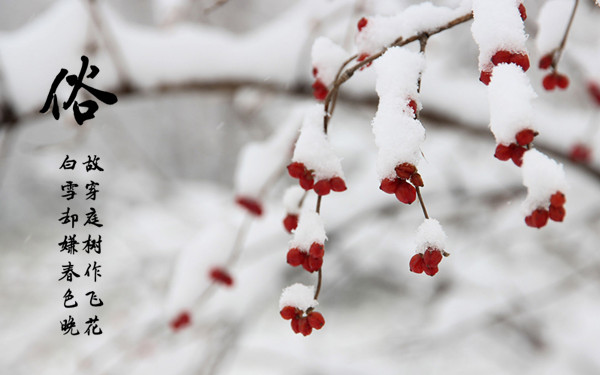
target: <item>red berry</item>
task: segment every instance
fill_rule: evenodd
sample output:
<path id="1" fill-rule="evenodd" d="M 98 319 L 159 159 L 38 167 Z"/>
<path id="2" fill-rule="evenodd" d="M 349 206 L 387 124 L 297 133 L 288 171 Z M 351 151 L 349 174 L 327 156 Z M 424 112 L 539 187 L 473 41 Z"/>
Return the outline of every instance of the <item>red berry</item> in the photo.
<path id="1" fill-rule="evenodd" d="M 433 267 L 438 265 L 441 261 L 443 257 L 440 251 L 436 250 L 429 249 L 424 253 L 423 258 L 423 260 L 426 267 Z"/>
<path id="2" fill-rule="evenodd" d="M 300 177 L 300 178 L 299 182 L 301 187 L 305 190 L 309 190 L 313 188 L 314 184 L 314 180 L 312 174 L 307 172 L 307 173 Z"/>
<path id="3" fill-rule="evenodd" d="M 318 73 L 318 69 L 315 67 L 313 67 L 312 72 L 313 77 L 317 78 L 316 77 Z"/>
<path id="4" fill-rule="evenodd" d="M 243 197 L 239 196 L 241 197 L 236 197 L 236 200 L 235 200 L 237 204 L 244 208 L 252 214 L 256 216 L 261 216 L 262 214 L 262 207 L 259 201 L 247 197 Z"/>
<path id="5" fill-rule="evenodd" d="M 527 16 L 526 9 L 523 3 L 521 3 L 518 8 L 520 15 L 521 18 L 524 22 L 527 18 Z"/>
<path id="6" fill-rule="evenodd" d="M 547 54 L 542 57 L 539 62 L 539 68 L 542 69 L 547 69 L 552 65 L 553 61 L 553 54 Z"/>
<path id="7" fill-rule="evenodd" d="M 362 17 L 358 22 L 357 27 L 359 32 L 366 26 L 368 22 L 366 18 L 364 17 Z"/>
<path id="8" fill-rule="evenodd" d="M 501 63 L 507 63 L 511 62 L 511 59 L 513 55 L 511 52 L 504 50 L 499 50 L 492 56 L 491 60 L 492 62 L 495 66 L 500 64 Z"/>
<path id="9" fill-rule="evenodd" d="M 492 75 L 492 71 L 481 71 L 480 75 L 479 80 L 486 85 L 489 85 Z"/>
<path id="10" fill-rule="evenodd" d="M 416 167 L 413 165 L 409 163 L 403 163 L 395 167 L 395 170 L 398 178 L 405 180 L 411 177 L 413 173 L 417 172 L 416 171 Z"/>
<path id="11" fill-rule="evenodd" d="M 291 319 L 291 327 L 292 329 L 296 334 L 300 332 L 299 322 L 301 318 L 295 317 Z"/>
<path id="12" fill-rule="evenodd" d="M 551 206 L 560 207 L 561 207 L 566 203 L 566 199 L 565 195 L 562 192 L 558 191 L 552 195 L 550 199 L 550 202 Z"/>
<path id="13" fill-rule="evenodd" d="M 554 90 L 558 83 L 558 80 L 556 74 L 550 73 L 543 78 L 542 84 L 545 90 L 549 91 Z"/>
<path id="14" fill-rule="evenodd" d="M 336 192 L 341 192 L 346 190 L 347 188 L 344 180 L 340 177 L 334 177 L 329 180 L 330 187 L 331 185 L 331 190 L 335 191 Z"/>
<path id="15" fill-rule="evenodd" d="M 296 229 L 298 224 L 298 215 L 292 214 L 287 214 L 283 221 L 283 224 L 286 230 L 291 234 L 292 230 Z"/>
<path id="16" fill-rule="evenodd" d="M 558 222 L 562 222 L 566 214 L 566 210 L 561 206 L 553 206 L 552 204 L 549 208 L 549 218 L 554 221 Z"/>
<path id="17" fill-rule="evenodd" d="M 287 257 L 287 263 L 294 267 L 296 267 L 304 263 L 304 262 L 306 258 L 306 254 L 302 252 L 297 248 L 293 248 L 288 250 Z"/>
<path id="18" fill-rule="evenodd" d="M 417 117 L 417 105 L 416 101 L 411 99 L 408 104 L 408 108 L 409 106 L 412 110 L 415 118 Z"/>
<path id="19" fill-rule="evenodd" d="M 210 273 L 210 277 L 214 282 L 223 284 L 227 286 L 232 286 L 233 284 L 233 279 L 227 271 L 221 268 L 216 267 L 211 269 Z"/>
<path id="20" fill-rule="evenodd" d="M 567 76 L 562 74 L 557 74 L 556 83 L 557 87 L 564 90 L 565 89 L 569 86 L 569 80 Z"/>
<path id="21" fill-rule="evenodd" d="M 312 86 L 313 90 L 313 96 L 318 100 L 323 100 L 327 97 L 328 93 L 328 89 L 321 81 L 317 79 L 313 84 Z"/>
<path id="22" fill-rule="evenodd" d="M 530 129 L 524 129 L 517 133 L 515 138 L 516 138 L 517 143 L 520 145 L 525 146 L 531 143 L 537 134 L 536 132 Z"/>
<path id="23" fill-rule="evenodd" d="M 293 162 L 287 166 L 288 172 L 291 177 L 296 178 L 301 178 L 306 172 L 306 168 L 303 163 L 297 162 Z"/>
<path id="24" fill-rule="evenodd" d="M 288 320 L 292 319 L 297 316 L 297 309 L 294 307 L 290 306 L 286 306 L 280 311 L 280 315 L 281 315 L 283 319 Z"/>
<path id="25" fill-rule="evenodd" d="M 512 153 L 511 158 L 514 164 L 518 166 L 519 167 L 521 167 L 523 160 L 523 156 L 526 151 L 527 151 L 525 148 L 514 145 L 516 146 L 512 148 Z"/>
<path id="26" fill-rule="evenodd" d="M 303 267 L 306 263 L 308 267 L 304 267 L 306 270 L 312 273 L 321 269 L 323 263 L 323 259 L 322 257 L 318 257 L 308 256 L 307 259 L 309 261 L 303 263 Z"/>
<path id="27" fill-rule="evenodd" d="M 362 62 L 363 61 L 370 56 L 368 55 L 370 54 L 365 53 L 361 53 L 357 59 L 358 62 Z"/>
<path id="28" fill-rule="evenodd" d="M 498 159 L 504 161 L 506 161 L 510 159 L 512 155 L 512 147 L 501 144 L 498 144 L 496 148 L 494 156 Z"/>
<path id="29" fill-rule="evenodd" d="M 396 179 L 392 179 L 386 178 L 381 181 L 380 185 L 380 189 L 386 193 L 390 194 L 394 194 L 398 186 L 397 180 Z"/>
<path id="30" fill-rule="evenodd" d="M 309 323 L 307 318 L 305 317 L 303 317 L 298 320 L 298 324 L 299 332 L 304 336 L 311 334 L 312 330 L 312 328 Z"/>
<path id="31" fill-rule="evenodd" d="M 311 246 L 309 250 L 309 255 L 313 257 L 320 258 L 322 258 L 324 255 L 324 248 L 323 244 L 320 244 L 316 242 L 314 242 Z"/>
<path id="32" fill-rule="evenodd" d="M 175 331 L 177 331 L 186 327 L 190 325 L 191 323 L 191 317 L 188 311 L 183 311 L 174 319 L 170 322 L 170 324 L 171 328 Z"/>
<path id="33" fill-rule="evenodd" d="M 419 173 L 415 172 L 411 177 L 410 180 L 412 184 L 416 187 L 416 186 L 423 187 L 424 185 L 421 175 Z"/>
<path id="34" fill-rule="evenodd" d="M 419 274 L 422 273 L 425 267 L 424 258 L 423 260 L 423 255 L 419 253 L 420 254 L 415 254 L 411 259 L 409 263 L 410 272 L 411 271 Z"/>
<path id="35" fill-rule="evenodd" d="M 538 208 L 529 215 L 525 220 L 526 224 L 531 227 L 540 228 L 546 225 L 548 218 L 549 214 L 547 210 L 540 208 Z"/>
<path id="36" fill-rule="evenodd" d="M 426 266 L 423 271 L 424 271 L 424 273 L 430 276 L 434 276 L 439 270 L 437 266 L 433 266 L 429 267 Z"/>
<path id="37" fill-rule="evenodd" d="M 529 58 L 527 54 L 512 54 L 510 61 L 510 62 L 520 66 L 525 73 L 529 68 L 530 64 Z"/>
<path id="38" fill-rule="evenodd" d="M 596 104 L 600 106 L 600 86 L 594 82 L 589 82 L 587 88 L 588 88 L 588 92 L 592 97 L 596 103 Z"/>
<path id="39" fill-rule="evenodd" d="M 587 145 L 580 143 L 576 143 L 572 148 L 569 156 L 570 156 L 571 160 L 576 161 L 574 162 L 588 163 L 591 161 L 592 151 Z"/>
<path id="40" fill-rule="evenodd" d="M 403 203 L 410 204 L 414 202 L 416 198 L 416 189 L 412 185 L 405 181 L 400 181 L 397 188 L 395 192 L 396 198 Z"/>
<path id="41" fill-rule="evenodd" d="M 331 188 L 329 181 L 324 179 L 325 180 L 320 180 L 316 183 L 314 185 L 314 192 L 321 196 L 330 194 Z"/>
<path id="42" fill-rule="evenodd" d="M 318 312 L 312 311 L 314 312 L 310 312 L 307 316 L 308 324 L 314 329 L 320 330 L 324 325 L 325 323 L 323 316 Z"/>

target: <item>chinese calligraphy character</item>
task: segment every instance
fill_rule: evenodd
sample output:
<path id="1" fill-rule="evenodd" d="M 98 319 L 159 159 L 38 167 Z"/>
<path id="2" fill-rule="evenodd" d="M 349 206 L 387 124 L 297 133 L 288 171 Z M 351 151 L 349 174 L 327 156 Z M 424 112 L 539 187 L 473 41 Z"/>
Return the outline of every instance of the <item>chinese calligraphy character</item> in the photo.
<path id="1" fill-rule="evenodd" d="M 65 200 L 69 200 L 73 199 L 76 194 L 74 188 L 79 186 L 77 185 L 79 184 L 74 184 L 73 181 L 66 181 L 66 185 L 61 185 L 61 190 L 65 192 L 61 197 L 63 197 L 67 199 Z"/>
<path id="2" fill-rule="evenodd" d="M 100 185 L 98 184 L 100 183 L 95 182 L 92 180 L 90 180 L 90 183 L 85 185 L 85 187 L 88 191 L 86 194 L 86 200 L 96 200 L 96 194 L 100 191 L 95 188 Z"/>
<path id="3" fill-rule="evenodd" d="M 59 168 L 59 169 L 72 170 L 74 169 L 76 164 L 76 160 L 72 159 L 69 159 L 69 155 L 67 154 L 65 159 Z"/>
<path id="4" fill-rule="evenodd" d="M 89 324 L 85 332 L 89 337 L 90 333 L 95 334 L 93 335 L 98 335 L 102 334 L 102 330 L 100 329 L 96 323 L 99 321 L 99 320 L 96 314 L 94 318 L 89 318 L 86 322 L 85 324 Z"/>
<path id="5" fill-rule="evenodd" d="M 99 223 L 98 215 L 97 214 L 95 210 L 95 208 L 90 208 L 90 212 L 86 213 L 86 217 L 87 217 L 86 221 L 84 224 L 85 227 L 88 224 L 93 225 L 97 227 L 101 227 L 104 225 Z"/>
<path id="6" fill-rule="evenodd" d="M 94 156 L 93 160 L 89 154 L 88 156 L 88 161 L 87 161 L 82 164 L 86 165 L 86 172 L 88 172 L 92 170 L 104 171 L 104 169 L 99 166 L 98 163 L 100 159 L 97 155 L 94 155 Z"/>
<path id="7" fill-rule="evenodd" d="M 95 292 L 93 291 L 89 291 L 91 292 L 86 293 L 86 297 L 87 295 L 91 295 L 90 298 L 90 305 L 96 307 L 102 306 L 103 305 L 103 301 L 97 297 Z M 97 301 L 99 302 L 94 302 Z"/>
<path id="8" fill-rule="evenodd" d="M 98 254 L 102 253 L 101 252 L 101 244 L 102 240 L 101 235 L 98 235 L 98 239 L 92 239 L 90 234 L 89 236 L 88 234 L 88 239 L 83 242 L 85 245 L 83 249 L 83 251 L 87 252 L 89 255 L 90 251 L 94 251 Z"/>
<path id="9" fill-rule="evenodd" d="M 95 113 L 99 108 L 97 103 L 92 100 L 88 100 L 78 103 L 75 99 L 80 89 L 84 89 L 96 98 L 106 104 L 111 105 L 117 102 L 117 98 L 114 94 L 96 89 L 83 83 L 84 77 L 92 79 L 99 73 L 99 69 L 94 65 L 89 66 L 91 71 L 86 77 L 85 75 L 88 67 L 89 59 L 85 56 L 81 56 L 82 66 L 79 75 L 71 75 L 67 76 L 68 71 L 65 68 L 61 69 L 52 84 L 45 103 L 39 113 L 46 113 L 52 105 L 52 114 L 57 121 L 60 117 L 56 92 L 59 85 L 65 77 L 67 82 L 73 89 L 67 101 L 63 103 L 63 109 L 68 109 L 72 104 L 76 122 L 80 125 L 87 120 L 95 117 Z M 82 112 L 80 108 L 86 108 L 86 112 Z"/>
<path id="10" fill-rule="evenodd" d="M 73 308 L 78 306 L 78 305 L 77 301 L 75 301 L 70 304 L 68 304 L 69 301 L 74 298 L 70 289 L 69 288 L 63 297 L 65 299 L 64 303 L 64 307 L 67 308 Z"/>
<path id="11" fill-rule="evenodd" d="M 61 248 L 60 252 L 65 251 L 69 254 L 73 254 L 77 252 L 76 245 L 80 243 L 76 240 L 76 235 L 74 234 L 75 235 L 69 236 L 65 235 L 64 240 L 57 245 L 61 246 Z"/>
<path id="12" fill-rule="evenodd" d="M 58 219 L 62 224 L 68 224 L 70 221 L 73 229 L 75 224 L 78 220 L 78 216 L 77 214 L 69 215 L 70 211 L 70 208 L 68 207 L 66 212 L 63 212 L 62 214 L 63 216 L 62 217 Z"/>
<path id="13" fill-rule="evenodd" d="M 61 326 L 61 330 L 63 334 L 64 335 L 68 334 L 70 331 L 71 335 L 79 335 L 79 331 L 75 329 L 76 325 L 75 321 L 71 315 L 70 314 L 68 320 L 66 319 L 60 322 Z"/>
<path id="14" fill-rule="evenodd" d="M 90 270 L 92 270 L 94 275 L 94 282 L 96 282 L 97 278 L 102 276 L 99 271 L 101 265 L 97 264 L 95 260 L 93 266 L 93 268 L 91 263 L 89 263 L 85 273 L 84 276 L 90 277 L 91 275 Z"/>
<path id="15" fill-rule="evenodd" d="M 68 265 L 62 265 L 63 269 L 62 273 L 63 275 L 64 276 L 57 280 L 59 281 L 66 278 L 67 282 L 72 282 L 72 280 L 73 276 L 77 277 L 81 277 L 74 271 L 73 266 L 69 260 Z"/>

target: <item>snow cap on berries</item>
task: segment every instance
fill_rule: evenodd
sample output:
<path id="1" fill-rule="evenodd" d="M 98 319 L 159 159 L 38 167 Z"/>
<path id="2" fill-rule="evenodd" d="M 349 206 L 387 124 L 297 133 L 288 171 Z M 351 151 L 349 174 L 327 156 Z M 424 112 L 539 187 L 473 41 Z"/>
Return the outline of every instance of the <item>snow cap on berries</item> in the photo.
<path id="1" fill-rule="evenodd" d="M 447 237 L 440 223 L 435 219 L 425 219 L 424 221 L 417 230 L 416 241 L 416 253 L 424 253 L 429 248 L 436 249 L 440 251 L 444 251 Z"/>
<path id="2" fill-rule="evenodd" d="M 306 311 L 307 309 L 316 307 L 319 303 L 314 298 L 315 289 L 314 286 L 307 286 L 303 284 L 297 283 L 284 289 L 280 298 L 279 305 L 279 310 L 282 310 L 284 307 L 289 306 L 297 308 L 301 310 Z"/>
<path id="3" fill-rule="evenodd" d="M 304 106 L 294 110 L 285 122 L 267 139 L 261 142 L 251 142 L 244 146 L 240 151 L 236 170 L 234 178 L 235 187 L 237 195 L 258 200 L 262 188 L 265 182 L 278 170 L 282 169 L 289 160 L 289 154 L 294 142 L 298 135 L 298 130 L 302 121 L 302 117 L 306 107 Z"/>
<path id="4" fill-rule="evenodd" d="M 376 144 L 378 148 L 377 171 L 380 179 L 395 177 L 395 168 L 398 164 L 407 163 L 417 166 L 421 156 L 420 147 L 425 138 L 425 129 L 415 117 L 409 105 L 409 100 L 417 100 L 417 81 L 424 64 L 423 57 L 421 53 L 411 52 L 401 47 L 395 47 L 389 49 L 376 63 L 375 67 L 377 74 L 376 89 L 380 99 L 377 111 L 372 123 Z"/>
<path id="5" fill-rule="evenodd" d="M 350 56 L 348 52 L 338 45 L 326 37 L 318 37 L 313 44 L 311 53 L 312 59 L 312 66 L 317 69 L 315 78 L 321 81 L 326 86 L 331 85 L 334 81 L 338 71 L 342 65 Z"/>
<path id="6" fill-rule="evenodd" d="M 535 39 L 537 48 L 542 56 L 549 53 L 560 45 L 568 24 L 574 4 L 574 0 L 548 0 L 543 3 L 537 20 L 538 26 L 538 32 Z"/>
<path id="7" fill-rule="evenodd" d="M 306 113 L 294 151 L 292 161 L 295 162 L 303 163 L 306 168 L 314 171 L 314 177 L 315 181 L 337 177 L 344 178 L 340 159 L 335 153 L 323 128 L 323 120 L 325 113 L 322 105 L 318 104 L 308 109 Z"/>
<path id="8" fill-rule="evenodd" d="M 398 14 L 393 16 L 373 16 L 367 18 L 367 23 L 356 36 L 356 44 L 359 55 L 364 54 L 371 55 L 377 52 L 383 48 L 390 45 L 399 37 L 407 38 L 425 31 L 434 29 L 447 23 L 463 14 L 467 11 L 467 7 L 463 5 L 456 9 L 440 6 L 436 6 L 429 2 L 424 2 L 419 4 L 409 6 L 405 10 Z"/>
<path id="9" fill-rule="evenodd" d="M 515 136 L 520 131 L 526 129 L 536 130 L 533 120 L 533 113 L 532 100 L 537 96 L 530 83 L 529 79 L 520 67 L 514 64 L 501 64 L 494 68 L 494 73 L 491 81 L 488 87 L 488 95 L 490 106 L 490 128 L 495 137 L 498 144 L 508 145 L 515 142 Z"/>
<path id="10" fill-rule="evenodd" d="M 292 214 L 299 214 L 300 210 L 299 205 L 306 191 L 299 186 L 295 185 L 290 187 L 286 190 L 284 194 L 283 201 L 284 207 L 287 213 Z"/>
<path id="11" fill-rule="evenodd" d="M 528 193 L 526 198 L 522 205 L 524 214 L 529 215 L 539 207 L 548 207 L 552 195 L 558 191 L 565 193 L 567 184 L 563 166 L 537 150 L 531 149 L 524 154 L 523 159 L 523 164 L 521 168 L 523 175 L 523 184 L 528 188 Z"/>
<path id="12" fill-rule="evenodd" d="M 515 53 L 528 53 L 525 44 L 527 37 L 518 7 L 519 3 L 514 0 L 473 0 L 472 5 L 474 19 L 472 25 L 471 29 L 474 40 L 478 44 L 480 52 L 479 57 L 479 66 L 480 70 L 490 70 L 492 67 L 491 58 L 497 51 L 502 50 Z"/>
<path id="13" fill-rule="evenodd" d="M 297 248 L 302 251 L 308 253 L 310 248 L 313 243 L 323 244 L 327 238 L 323 222 L 319 214 L 311 209 L 306 208 L 301 213 L 299 217 L 299 221 L 293 237 L 289 243 L 289 248 Z"/>

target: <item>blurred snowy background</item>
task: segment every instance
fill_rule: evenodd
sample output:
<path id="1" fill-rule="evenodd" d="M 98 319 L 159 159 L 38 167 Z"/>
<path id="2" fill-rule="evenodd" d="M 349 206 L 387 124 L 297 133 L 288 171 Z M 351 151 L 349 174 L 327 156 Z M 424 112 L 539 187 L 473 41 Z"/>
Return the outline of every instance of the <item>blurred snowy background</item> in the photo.
<path id="1" fill-rule="evenodd" d="M 600 374 L 600 161 L 597 151 L 589 164 L 574 163 L 567 158 L 574 143 L 584 140 L 598 150 L 599 109 L 586 93 L 587 81 L 600 78 L 600 9 L 590 0 L 582 0 L 560 69 L 572 79 L 568 91 L 544 92 L 533 41 L 529 47 L 532 66 L 528 74 L 538 94 L 535 117 L 541 133 L 535 145 L 564 164 L 569 182 L 566 220 L 537 230 L 525 226 L 519 203 L 526 197 L 519 168 L 493 158 L 495 142 L 487 127 L 489 119 L 485 87 L 478 80 L 477 51 L 468 22 L 430 39 L 422 85 L 422 122 L 428 132 L 419 169 L 425 182 L 423 193 L 430 213 L 442 223 L 449 238 L 446 258 L 435 278 L 409 273 L 408 262 L 414 251 L 414 235 L 423 218 L 417 203 L 407 207 L 379 190 L 375 169 L 376 153 L 370 123 L 376 109 L 373 68 L 358 73 L 344 88 L 330 127 L 331 141 L 343 159 L 348 191 L 324 198 L 322 211 L 328 236 L 319 309 L 326 319 L 325 327 L 307 337 L 295 335 L 277 311 L 281 289 L 298 281 L 313 285 L 316 277 L 285 264 L 289 236 L 283 229 L 282 191 L 296 182 L 285 174 L 269 185 L 263 217 L 251 221 L 235 202 L 234 176 L 239 150 L 249 142 L 261 142 L 287 122 L 294 122 L 295 111 L 312 103 L 310 49 L 315 38 L 324 34 L 351 51 L 358 19 L 364 15 L 393 14 L 418 1 L 392 0 L 230 0 L 205 13 L 217 1 L 169 0 L 152 1 L 0 0 L 0 102 L 17 116 L 2 118 L 0 153 L 0 369 L 2 374 L 331 374 Z M 83 188 L 93 172 L 58 170 L 67 153 L 82 163 L 88 155 L 98 155 L 105 170 L 93 176 L 102 185 L 95 206 L 102 222 L 102 255 L 60 253 L 58 244 L 67 233 L 87 238 L 88 228 L 69 229 L 57 220 L 68 205 L 83 217 L 88 202 L 70 203 L 61 198 L 60 186 L 71 178 Z M 101 71 L 89 85 L 118 94 L 119 102 L 112 106 L 100 105 L 96 118 L 78 127 L 70 110 L 61 110 L 60 121 L 38 113 L 60 68 L 78 73 L 82 53 Z M 211 285 L 207 270 L 227 261 L 239 230 L 250 223 L 238 261 L 231 268 L 234 287 Z M 82 277 L 89 261 L 103 265 L 98 283 L 83 277 L 69 284 L 59 280 L 62 265 L 71 260 Z M 530 41 L 536 37 L 536 16 L 543 1 L 526 0 Z M 168 324 L 183 311 L 190 311 L 192 325 L 175 333 Z M 61 335 L 60 322 L 72 314 L 82 335 Z M 97 314 L 103 335 L 84 336 L 85 320 Z M 70 287 L 80 307 L 65 310 L 62 297 Z M 105 306 L 91 308 L 84 293 L 95 289 Z M 64 83 L 58 97 L 65 101 L 69 91 Z M 433 3 L 454 7 L 459 1 L 446 0 Z"/>

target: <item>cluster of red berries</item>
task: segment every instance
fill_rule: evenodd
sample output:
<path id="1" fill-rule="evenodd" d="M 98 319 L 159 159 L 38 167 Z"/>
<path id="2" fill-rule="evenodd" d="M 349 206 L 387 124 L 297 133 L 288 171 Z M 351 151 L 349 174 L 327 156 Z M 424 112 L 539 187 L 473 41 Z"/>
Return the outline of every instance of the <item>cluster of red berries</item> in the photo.
<path id="1" fill-rule="evenodd" d="M 510 64 L 511 63 L 515 64 L 521 67 L 524 72 L 525 72 L 529 69 L 530 65 L 529 56 L 525 53 L 516 53 L 504 50 L 499 50 L 492 56 L 491 61 L 494 66 L 496 66 L 502 63 Z M 483 70 L 480 74 L 480 81 L 486 85 L 489 85 L 491 78 L 492 74 L 492 70 Z"/>
<path id="2" fill-rule="evenodd" d="M 503 144 L 498 144 L 496 148 L 494 156 L 498 159 L 504 161 L 511 159 L 515 165 L 520 167 L 522 164 L 522 159 L 525 152 L 527 151 L 530 144 L 538 133 L 530 129 L 524 129 L 517 133 L 515 137 L 517 143 L 512 143 L 507 146 Z"/>
<path id="3" fill-rule="evenodd" d="M 319 330 L 324 326 L 325 322 L 323 316 L 319 312 L 313 311 L 309 311 L 304 317 L 304 312 L 301 310 L 292 306 L 286 306 L 279 312 L 284 320 L 291 320 L 291 325 L 292 329 L 296 334 L 300 333 L 305 336 L 310 335 L 313 329 Z"/>
<path id="4" fill-rule="evenodd" d="M 312 85 L 313 91 L 313 96 L 318 100 L 324 100 L 327 96 L 329 92 L 329 91 L 327 87 L 322 81 L 317 78 L 318 70 L 315 66 L 313 69 L 312 73 L 316 80 L 315 81 Z"/>
<path id="5" fill-rule="evenodd" d="M 313 171 L 306 168 L 305 164 L 298 162 L 294 162 L 287 166 L 288 172 L 291 177 L 299 179 L 299 183 L 302 188 L 306 190 L 310 190 L 313 189 L 317 194 L 321 196 L 329 194 L 331 191 L 340 192 L 345 191 L 347 188 L 344 180 L 340 177 L 333 177 L 329 179 L 325 179 L 315 182 L 314 179 Z"/>
<path id="6" fill-rule="evenodd" d="M 287 232 L 291 233 L 292 231 L 293 230 L 297 228 L 298 222 L 299 219 L 297 214 L 287 214 L 283 221 L 283 224 Z"/>
<path id="7" fill-rule="evenodd" d="M 542 84 L 545 90 L 549 91 L 553 90 L 557 87 L 561 89 L 566 89 L 569 85 L 569 80 L 567 76 L 559 73 L 554 69 L 554 70 L 543 78 Z M 540 59 L 539 64 L 539 68 L 543 70 L 547 69 L 551 67 L 554 61 L 554 53 L 550 53 L 545 55 Z"/>
<path id="8" fill-rule="evenodd" d="M 263 211 L 261 203 L 254 199 L 246 197 L 241 196 L 237 196 L 235 200 L 237 204 L 246 209 L 247 211 L 256 216 L 261 216 Z"/>
<path id="9" fill-rule="evenodd" d="M 210 270 L 209 274 L 210 278 L 213 282 L 222 284 L 229 287 L 233 285 L 233 279 L 229 273 L 225 270 L 221 268 L 217 267 L 215 267 Z"/>
<path id="10" fill-rule="evenodd" d="M 170 327 L 171 327 L 173 331 L 178 331 L 184 328 L 185 328 L 191 324 L 191 317 L 188 311 L 183 311 L 176 317 L 170 322 Z"/>
<path id="11" fill-rule="evenodd" d="M 587 86 L 588 92 L 590 95 L 594 100 L 596 104 L 600 106 L 600 86 L 595 82 L 589 82 Z"/>
<path id="12" fill-rule="evenodd" d="M 423 272 L 429 276 L 433 276 L 439 271 L 438 266 L 442 259 L 442 255 L 441 251 L 433 248 L 427 248 L 424 254 L 418 253 L 413 256 L 410 261 L 409 264 L 410 271 L 414 272 L 419 274 Z"/>
<path id="13" fill-rule="evenodd" d="M 292 248 L 288 250 L 287 257 L 287 263 L 294 267 L 302 265 L 305 270 L 312 273 L 321 269 L 323 263 L 324 249 L 323 244 L 313 242 L 308 252 L 303 251 L 298 248 Z"/>
<path id="14" fill-rule="evenodd" d="M 399 201 L 406 204 L 410 204 L 416 200 L 416 187 L 420 187 L 424 186 L 422 179 L 415 166 L 409 163 L 402 163 L 395 167 L 396 178 L 390 179 L 391 178 L 386 178 L 381 181 L 380 189 L 386 193 L 390 194 L 394 194 Z"/>
<path id="15" fill-rule="evenodd" d="M 566 212 L 564 206 L 566 199 L 563 193 L 558 191 L 552 195 L 550 199 L 550 205 L 548 209 L 542 208 L 538 208 L 525 218 L 525 223 L 531 227 L 540 228 L 546 225 L 549 219 L 554 220 L 552 221 L 562 222 L 565 216 Z"/>
<path id="16" fill-rule="evenodd" d="M 592 150 L 586 144 L 580 143 L 576 143 L 572 148 L 569 156 L 572 161 L 582 163 L 590 163 L 592 155 Z"/>

